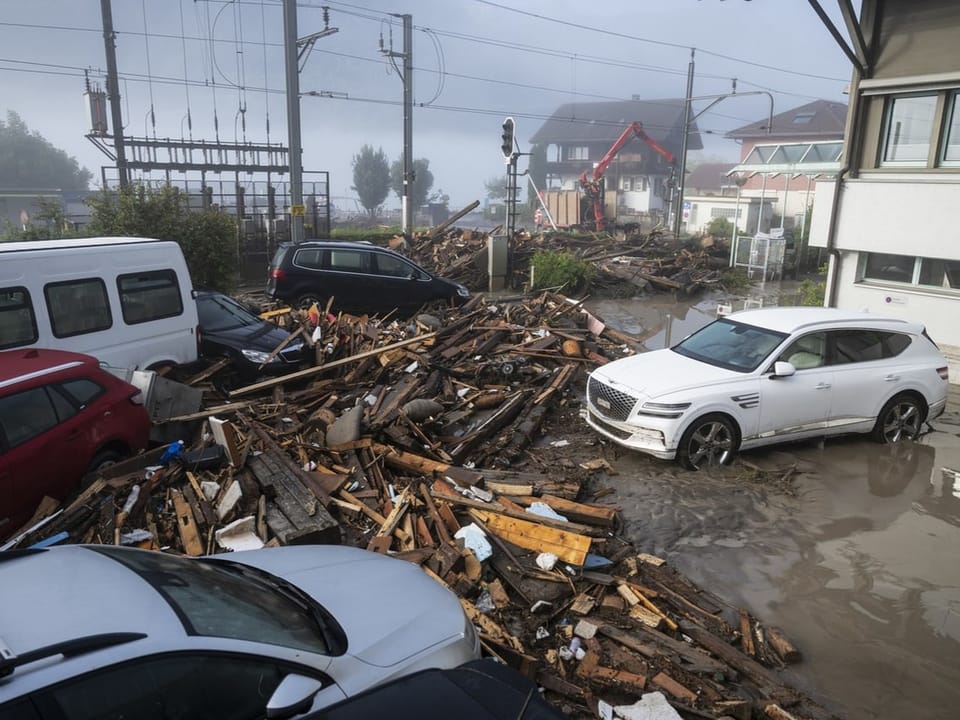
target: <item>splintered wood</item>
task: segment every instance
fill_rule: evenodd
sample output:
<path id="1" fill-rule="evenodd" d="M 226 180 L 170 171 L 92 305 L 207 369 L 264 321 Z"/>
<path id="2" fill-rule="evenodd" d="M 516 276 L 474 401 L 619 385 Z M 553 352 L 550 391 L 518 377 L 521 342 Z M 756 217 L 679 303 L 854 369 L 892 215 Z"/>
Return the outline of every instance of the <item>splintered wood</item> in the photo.
<path id="1" fill-rule="evenodd" d="M 438 308 L 408 321 L 326 314 L 320 321 L 322 364 L 240 387 L 224 396 L 230 366 L 221 362 L 187 376 L 205 390 L 207 410 L 183 418 L 185 449 L 179 459 L 159 468 L 160 449 L 112 467 L 43 525 L 17 534 L 19 548 L 50 539 L 132 545 L 194 556 L 224 551 L 221 529 L 242 523 L 243 542 L 254 545 L 345 543 L 408 560 L 458 596 L 485 649 L 540 683 L 550 698 L 572 717 L 596 717 L 598 701 L 630 705 L 643 693 L 658 690 L 687 717 L 750 716 L 824 718 L 826 713 L 779 678 L 773 669 L 800 656 L 783 632 L 731 607 L 686 580 L 662 559 L 636 549 L 621 538 L 618 508 L 586 498 L 585 485 L 592 473 L 610 470 L 599 446 L 558 448 L 535 442 L 550 422 L 573 436 L 587 371 L 599 364 L 633 352 L 632 338 L 611 329 L 563 295 L 545 293 L 510 303 L 489 304 L 479 295 L 460 308 Z M 415 243 L 417 252 L 434 251 L 437 267 L 468 269 L 470 255 L 457 245 Z M 304 318 L 288 311 L 275 317 L 303 329 Z M 51 501 L 34 522 L 55 511 Z M 474 241 L 459 235 L 466 248 Z"/>

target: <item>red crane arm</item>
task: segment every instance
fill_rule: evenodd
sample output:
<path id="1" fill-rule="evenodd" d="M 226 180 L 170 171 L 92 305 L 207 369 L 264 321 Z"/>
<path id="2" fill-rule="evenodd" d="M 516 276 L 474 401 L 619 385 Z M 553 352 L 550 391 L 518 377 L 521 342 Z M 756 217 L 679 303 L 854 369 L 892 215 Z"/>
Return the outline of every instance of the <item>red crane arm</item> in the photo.
<path id="1" fill-rule="evenodd" d="M 669 163 L 673 163 L 675 159 L 673 154 L 654 140 L 644 131 L 642 123 L 632 122 L 623 132 L 601 159 L 593 170 L 593 182 L 599 181 L 612 161 L 626 143 L 635 135 L 642 140 L 653 150 Z"/>

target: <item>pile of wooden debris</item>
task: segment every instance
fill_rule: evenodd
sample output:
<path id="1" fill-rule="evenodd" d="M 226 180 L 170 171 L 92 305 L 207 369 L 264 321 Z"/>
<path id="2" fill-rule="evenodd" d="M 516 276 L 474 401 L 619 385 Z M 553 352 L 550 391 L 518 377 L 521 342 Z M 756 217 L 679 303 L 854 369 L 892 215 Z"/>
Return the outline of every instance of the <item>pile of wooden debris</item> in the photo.
<path id="1" fill-rule="evenodd" d="M 678 242 L 659 233 L 623 233 L 613 236 L 554 234 L 532 234 L 519 232 L 512 243 L 512 275 L 509 286 L 520 289 L 530 278 L 530 261 L 537 251 L 565 251 L 594 266 L 592 285 L 596 289 L 609 289 L 615 286 L 626 286 L 634 292 L 663 291 L 691 294 L 720 284 L 722 273 L 729 265 L 729 248 L 710 237 Z M 487 287 L 487 233 L 455 229 L 442 234 L 429 233 L 414 238 L 409 245 L 399 239 L 393 246 L 424 267 L 442 276 L 459 282 L 476 291 Z"/>
<path id="2" fill-rule="evenodd" d="M 184 428 L 184 440 L 111 468 L 59 511 L 48 502 L 33 522 L 43 522 L 15 538 L 17 547 L 67 542 L 128 544 L 194 556 L 268 545 L 344 542 L 411 561 L 458 595 L 486 650 L 537 681 L 560 708 L 576 717 L 619 716 L 613 708 L 633 704 L 645 693 L 660 691 L 684 718 L 825 717 L 825 711 L 789 687 L 771 670 L 800 656 L 777 628 L 765 627 L 745 610 L 736 611 L 620 537 L 618 508 L 586 497 L 590 474 L 610 467 L 583 447 L 576 462 L 556 460 L 563 440 L 534 445 L 546 417 L 574 423 L 587 369 L 632 351 L 632 341 L 561 295 L 545 294 L 521 303 L 494 305 L 477 296 L 466 306 L 405 322 L 316 314 L 318 366 L 232 390 L 226 403 L 207 385 L 209 403 L 202 412 L 170 420 Z M 194 382 L 209 383 L 223 367 L 194 376 Z M 291 332 L 307 331 L 304 317 L 292 318 Z"/>

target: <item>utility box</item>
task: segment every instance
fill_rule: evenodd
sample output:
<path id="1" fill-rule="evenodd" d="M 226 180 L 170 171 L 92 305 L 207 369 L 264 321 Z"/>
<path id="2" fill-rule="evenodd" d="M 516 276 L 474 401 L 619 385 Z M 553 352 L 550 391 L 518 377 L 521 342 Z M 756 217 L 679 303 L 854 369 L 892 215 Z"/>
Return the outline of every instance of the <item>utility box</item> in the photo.
<path id="1" fill-rule="evenodd" d="M 508 267 L 509 240 L 507 235 L 495 235 L 488 238 L 488 270 L 489 284 L 488 291 L 493 292 L 503 290 L 506 286 Z"/>

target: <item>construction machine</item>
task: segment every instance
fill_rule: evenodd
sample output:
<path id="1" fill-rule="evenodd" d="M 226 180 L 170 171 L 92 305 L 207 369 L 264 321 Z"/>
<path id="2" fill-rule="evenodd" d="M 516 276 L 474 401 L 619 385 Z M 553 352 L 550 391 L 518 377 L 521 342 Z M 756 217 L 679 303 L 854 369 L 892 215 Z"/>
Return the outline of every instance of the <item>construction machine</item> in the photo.
<path id="1" fill-rule="evenodd" d="M 632 122 L 622 133 L 591 171 L 584 171 L 579 178 L 580 186 L 585 196 L 592 205 L 596 230 L 603 231 L 606 223 L 603 212 L 603 201 L 602 182 L 604 174 L 610 164 L 622 148 L 635 136 L 643 141 L 669 164 L 669 176 L 667 182 L 668 187 L 672 187 L 675 170 L 675 158 L 673 154 L 654 140 L 644 131 L 643 126 L 640 122 Z"/>

